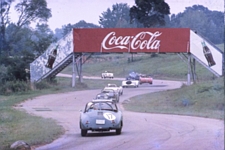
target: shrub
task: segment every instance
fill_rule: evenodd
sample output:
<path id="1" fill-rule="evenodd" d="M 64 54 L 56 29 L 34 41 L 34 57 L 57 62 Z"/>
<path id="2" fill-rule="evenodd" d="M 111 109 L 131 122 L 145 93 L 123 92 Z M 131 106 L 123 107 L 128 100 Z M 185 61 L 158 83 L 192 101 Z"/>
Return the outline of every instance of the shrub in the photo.
<path id="1" fill-rule="evenodd" d="M 35 83 L 35 88 L 40 90 L 45 89 L 47 89 L 51 87 L 50 83 L 46 81 L 42 81 L 38 83 Z"/>
<path id="2" fill-rule="evenodd" d="M 19 81 L 17 80 L 15 81 L 8 81 L 3 84 L 1 84 L 0 89 L 0 94 L 4 95 L 8 95 L 13 93 L 24 92 L 31 90 L 30 86 L 27 82 L 23 81 Z"/>

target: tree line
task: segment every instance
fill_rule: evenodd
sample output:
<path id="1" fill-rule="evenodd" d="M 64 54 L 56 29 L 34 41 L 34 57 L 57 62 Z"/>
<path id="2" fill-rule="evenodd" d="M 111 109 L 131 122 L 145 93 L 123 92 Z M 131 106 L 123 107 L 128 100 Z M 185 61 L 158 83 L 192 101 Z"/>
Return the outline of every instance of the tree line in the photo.
<path id="1" fill-rule="evenodd" d="M 224 43 L 224 13 L 217 11 L 212 11 L 205 7 L 200 5 L 194 5 L 191 7 L 187 7 L 184 12 L 176 14 L 170 14 L 170 6 L 163 0 L 135 0 L 135 6 L 130 7 L 125 3 L 121 3 L 112 5 L 112 8 L 108 8 L 99 15 L 99 26 L 92 23 L 88 23 L 82 20 L 77 23 L 72 23 L 64 25 L 60 28 L 58 28 L 53 31 L 48 27 L 48 19 L 52 16 L 51 9 L 47 7 L 47 0 L 22 0 L 18 2 L 14 0 L 0 0 L 0 85 L 4 85 L 8 82 L 19 81 L 25 81 L 29 80 L 29 64 L 33 61 L 45 51 L 51 43 L 55 42 L 68 33 L 73 28 L 156 28 L 189 28 L 196 31 L 208 39 L 215 44 L 219 44 Z M 12 22 L 10 12 L 13 9 L 18 13 L 18 18 L 17 22 Z M 31 23 L 34 23 L 37 22 L 35 29 L 31 27 Z M 13 3 L 16 3 L 15 7 L 11 8 Z M 5 87 L 2 91 L 6 91 Z M 1 88 L 0 93 L 1 95 Z"/>

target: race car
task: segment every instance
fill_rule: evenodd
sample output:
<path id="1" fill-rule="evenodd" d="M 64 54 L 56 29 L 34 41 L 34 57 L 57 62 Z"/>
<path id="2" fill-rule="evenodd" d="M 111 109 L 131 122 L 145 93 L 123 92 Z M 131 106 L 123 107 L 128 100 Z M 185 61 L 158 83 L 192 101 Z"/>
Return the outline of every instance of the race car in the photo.
<path id="1" fill-rule="evenodd" d="M 99 132 L 114 130 L 117 135 L 121 134 L 121 132 L 123 125 L 123 116 L 121 111 L 119 110 L 118 109 L 117 105 L 111 100 L 99 99 L 95 99 L 97 100 L 93 100 L 87 103 L 83 112 L 80 112 L 80 122 L 81 136 L 85 136 L 87 135 L 89 130 L 93 132 L 94 131 L 101 131 Z"/>
<path id="2" fill-rule="evenodd" d="M 151 76 L 145 75 L 140 75 L 139 80 L 140 85 L 141 84 L 146 83 L 153 84 L 153 78 Z"/>
<path id="3" fill-rule="evenodd" d="M 136 72 L 130 72 L 128 77 L 127 78 L 127 79 L 138 80 L 139 80 L 140 74 Z"/>
<path id="4" fill-rule="evenodd" d="M 101 74 L 101 78 L 114 78 L 114 74 L 107 71 L 105 71 L 105 72 Z"/>
<path id="5" fill-rule="evenodd" d="M 122 81 L 122 86 L 123 88 L 130 87 L 139 87 L 139 80 L 125 79 L 127 80 Z"/>
<path id="6" fill-rule="evenodd" d="M 115 91 L 120 95 L 124 94 L 123 93 L 123 87 L 122 86 L 118 86 L 115 84 L 109 84 L 103 89 L 111 89 Z"/>
<path id="7" fill-rule="evenodd" d="M 119 93 L 115 91 L 112 89 L 105 89 L 105 88 L 100 92 L 105 95 L 105 94 L 115 102 L 119 102 L 120 97 Z"/>
<path id="8" fill-rule="evenodd" d="M 107 93 L 99 93 L 99 95 L 98 93 L 94 99 L 112 99 L 110 95 Z"/>

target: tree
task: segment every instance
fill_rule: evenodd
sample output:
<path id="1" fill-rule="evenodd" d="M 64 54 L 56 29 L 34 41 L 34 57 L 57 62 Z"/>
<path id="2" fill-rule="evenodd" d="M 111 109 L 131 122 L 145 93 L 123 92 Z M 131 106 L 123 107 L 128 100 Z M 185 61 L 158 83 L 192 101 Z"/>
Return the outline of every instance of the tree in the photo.
<path id="1" fill-rule="evenodd" d="M 16 24 L 15 25 L 17 26 L 16 30 L 13 30 L 12 35 L 15 35 L 20 29 L 26 25 L 27 26 L 32 22 L 40 21 L 41 22 L 46 22 L 51 16 L 51 10 L 47 8 L 47 5 L 46 0 L 21 0 L 21 2 L 17 3 L 15 7 L 15 9 L 18 14 L 18 20 Z M 1 36 L 0 43 L 1 45 L 0 54 L 4 52 L 2 51 L 9 51 L 10 49 L 9 45 L 13 42 L 11 41 L 7 41 L 6 38 L 6 29 L 8 26 L 8 25 L 12 24 L 10 20 L 10 10 L 11 6 L 14 1 L 15 0 L 1 0 L 0 7 L 1 16 L 0 32 Z M 13 38 L 9 38 L 7 39 L 11 39 Z"/>
<path id="2" fill-rule="evenodd" d="M 171 16 L 170 27 L 181 28 L 189 28 L 195 31 L 197 31 L 197 33 L 203 36 L 215 44 L 219 44 L 224 42 L 224 14 L 221 12 L 215 11 L 211 11 L 207 8 L 201 5 L 194 5 L 191 7 L 186 7 L 184 12 L 179 14 L 175 15 L 174 14 Z"/>
<path id="3" fill-rule="evenodd" d="M 8 56 L 4 55 L 0 55 L 0 63 L 2 66 L 8 68 L 5 70 L 7 75 L 0 78 L 0 83 L 3 83 L 3 80 L 6 81 L 20 80 L 25 81 L 28 77 L 25 69 L 29 69 L 30 65 L 30 64 L 34 59 L 45 51 L 51 43 L 55 42 L 54 36 L 52 31 L 48 28 L 48 25 L 44 24 L 37 24 L 36 28 L 37 29 L 33 31 L 33 29 L 27 27 L 23 27 L 19 30 L 17 31 L 15 35 L 11 34 L 19 27 L 14 24 L 10 24 L 6 29 L 6 34 L 7 40 L 12 41 L 9 45 L 10 49 Z M 0 70 L 0 75 L 5 73 Z"/>
<path id="4" fill-rule="evenodd" d="M 9 12 L 11 5 L 11 3 L 15 0 L 1 0 L 0 3 L 0 14 L 1 14 L 0 18 L 1 16 L 0 21 L 1 19 L 0 26 L 0 55 L 2 55 L 3 54 L 3 50 L 6 49 L 6 44 L 5 33 L 6 27 L 10 22 L 9 16 Z"/>
<path id="5" fill-rule="evenodd" d="M 135 27 L 134 25 L 130 25 L 129 21 L 130 19 L 129 13 L 130 9 L 130 7 L 125 3 L 119 3 L 121 4 L 116 4 L 112 6 L 112 10 L 111 10 L 108 8 L 104 13 L 103 11 L 102 16 L 99 17 L 99 24 L 104 28 L 124 28 Z"/>
<path id="6" fill-rule="evenodd" d="M 24 25 L 32 23 L 30 22 L 42 21 L 46 22 L 52 15 L 51 14 L 51 10 L 47 8 L 47 4 L 46 0 L 22 0 L 22 2 L 17 4 L 15 7 L 18 14 L 19 14 L 19 18 L 17 22 L 17 26 L 22 27 Z"/>
<path id="7" fill-rule="evenodd" d="M 62 26 L 62 32 L 61 30 L 62 36 L 62 37 L 66 35 L 67 34 L 74 28 L 101 28 L 99 26 L 92 23 L 88 23 L 83 20 L 79 21 L 78 23 L 74 24 L 69 24 Z M 56 31 L 59 32 L 59 30 Z M 61 38 L 61 37 L 57 37 L 60 38 Z"/>
<path id="8" fill-rule="evenodd" d="M 51 17 L 51 11 L 47 7 L 46 0 L 20 0 L 20 2 L 15 5 L 15 9 L 18 14 L 18 20 L 16 23 L 12 23 L 10 19 L 10 12 L 11 6 L 14 0 L 0 0 L 0 10 L 1 14 L 0 19 L 1 20 L 0 25 L 0 62 L 2 70 L 0 70 L 0 76 L 1 74 L 0 83 L 3 87 L 5 82 L 10 81 L 20 80 L 24 81 L 28 79 L 28 74 L 26 70 L 30 69 L 29 68 L 29 64 L 34 60 L 36 56 L 38 56 L 45 51 L 50 44 L 56 40 L 53 37 L 53 32 L 49 29 L 47 24 L 43 24 Z M 38 22 L 35 30 L 34 30 L 28 26 L 33 22 Z"/>
<path id="9" fill-rule="evenodd" d="M 152 27 L 156 27 L 165 26 L 166 22 L 164 17 L 170 14 L 170 8 L 168 4 L 163 0 L 135 0 L 135 2 L 136 6 L 131 7 L 130 10 L 130 22 L 133 23 L 137 23 L 138 27 L 148 27 L 146 28 Z"/>
<path id="10" fill-rule="evenodd" d="M 36 56 L 37 56 L 41 55 L 48 47 L 51 43 L 53 43 L 57 41 L 57 37 L 56 39 L 54 36 L 53 30 L 52 32 L 47 24 L 39 24 L 39 22 L 36 26 L 35 31 L 33 31 L 31 37 L 29 41 L 30 41 L 29 46 L 33 48 L 33 54 L 34 52 Z"/>

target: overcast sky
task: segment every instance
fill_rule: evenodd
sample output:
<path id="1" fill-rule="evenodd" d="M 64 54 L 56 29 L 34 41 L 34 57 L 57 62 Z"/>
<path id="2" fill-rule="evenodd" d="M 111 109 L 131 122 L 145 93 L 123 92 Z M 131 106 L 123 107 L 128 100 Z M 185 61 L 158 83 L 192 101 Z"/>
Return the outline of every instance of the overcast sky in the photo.
<path id="1" fill-rule="evenodd" d="M 116 4 L 117 3 L 126 3 L 131 7 L 135 4 L 135 0 L 46 0 L 48 4 L 48 8 L 50 8 L 52 13 L 52 17 L 50 18 L 48 23 L 50 27 L 53 31 L 57 28 L 61 28 L 64 25 L 70 24 L 68 23 L 74 24 L 82 20 L 83 20 L 89 23 L 93 23 L 97 25 L 99 25 L 98 20 L 99 22 L 99 16 L 109 8 L 112 10 L 112 5 Z M 190 7 L 197 4 L 206 7 L 210 10 L 216 10 L 224 12 L 224 0 L 165 0 L 166 4 L 167 2 L 170 7 L 170 10 L 171 14 L 176 14 L 185 10 L 185 7 Z"/>

